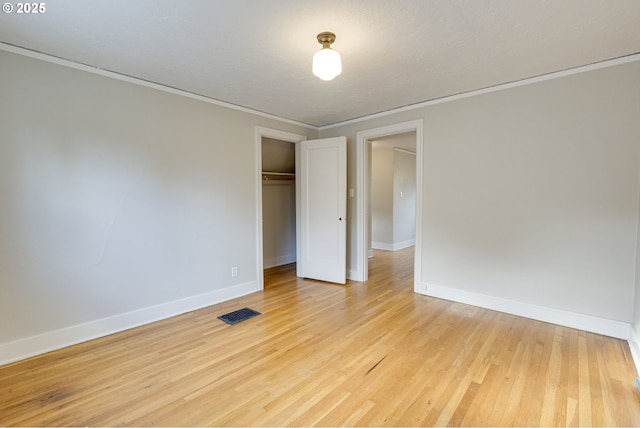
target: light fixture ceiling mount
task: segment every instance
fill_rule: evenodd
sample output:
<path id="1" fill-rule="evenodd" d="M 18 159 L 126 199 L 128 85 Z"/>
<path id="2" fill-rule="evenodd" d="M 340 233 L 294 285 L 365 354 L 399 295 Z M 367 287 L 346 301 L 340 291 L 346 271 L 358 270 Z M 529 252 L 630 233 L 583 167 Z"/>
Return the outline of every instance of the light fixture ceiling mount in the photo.
<path id="1" fill-rule="evenodd" d="M 334 33 L 330 32 L 322 32 L 317 35 L 317 39 L 320 44 L 322 44 L 323 48 L 330 48 L 330 45 L 335 42 L 336 37 Z"/>
<path id="2" fill-rule="evenodd" d="M 341 73 L 342 69 L 340 54 L 329 46 L 335 42 L 336 37 L 334 33 L 330 32 L 322 32 L 317 35 L 318 42 L 322 45 L 322 49 L 315 53 L 313 59 L 313 64 L 312 68 L 313 74 L 323 80 L 331 80 Z"/>

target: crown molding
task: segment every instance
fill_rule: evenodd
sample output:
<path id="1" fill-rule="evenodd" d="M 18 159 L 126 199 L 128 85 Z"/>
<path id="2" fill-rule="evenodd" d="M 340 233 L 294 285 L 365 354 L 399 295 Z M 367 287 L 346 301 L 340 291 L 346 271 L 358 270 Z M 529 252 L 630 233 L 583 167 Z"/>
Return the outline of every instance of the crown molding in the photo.
<path id="1" fill-rule="evenodd" d="M 204 96 L 168 86 L 80 63 L 5 43 L 0 42 L 0 50 L 9 52 L 99 75 L 194 99 L 208 103 L 286 123 L 314 130 L 321 131 L 413 110 L 475 96 L 564 77 L 614 66 L 632 62 L 640 61 L 640 53 L 636 53 L 590 64 L 510 82 L 421 102 L 331 124 L 317 126 L 301 122 Z"/>
<path id="2" fill-rule="evenodd" d="M 365 121 L 394 114 L 413 110 L 448 102 L 512 88 L 528 85 L 600 69 L 636 61 L 640 61 L 640 53 L 637 53 L 598 62 L 586 65 L 549 73 L 520 80 L 505 83 L 435 99 L 421 102 L 368 115 L 318 127 L 319 132 L 325 130 Z"/>
<path id="3" fill-rule="evenodd" d="M 223 101 L 167 86 L 153 82 L 84 64 L 16 46 L 0 42 L 0 50 L 32 58 L 86 72 L 127 82 L 173 94 L 182 96 L 234 110 L 252 114 L 285 123 L 299 126 L 317 131 L 319 127 L 293 120 Z"/>

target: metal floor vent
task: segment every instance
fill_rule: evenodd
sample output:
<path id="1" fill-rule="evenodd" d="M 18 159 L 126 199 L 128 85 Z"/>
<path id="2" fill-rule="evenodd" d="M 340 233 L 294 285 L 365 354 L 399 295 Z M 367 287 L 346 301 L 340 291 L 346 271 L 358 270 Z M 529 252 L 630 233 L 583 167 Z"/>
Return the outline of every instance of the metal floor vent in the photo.
<path id="1" fill-rule="evenodd" d="M 246 307 L 220 316 L 217 317 L 217 318 L 229 324 L 235 324 L 237 323 L 253 317 L 261 314 L 261 313 Z"/>

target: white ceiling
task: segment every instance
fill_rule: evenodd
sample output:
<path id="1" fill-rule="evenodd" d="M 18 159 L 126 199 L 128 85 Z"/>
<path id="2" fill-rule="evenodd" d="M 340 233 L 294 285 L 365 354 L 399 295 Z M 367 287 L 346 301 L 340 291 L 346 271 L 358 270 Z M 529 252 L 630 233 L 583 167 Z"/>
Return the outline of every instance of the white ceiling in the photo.
<path id="1" fill-rule="evenodd" d="M 149 81 L 311 125 L 322 126 L 417 103 L 624 56 L 640 52 L 640 0 L 322 0 L 46 0 L 46 13 L 36 15 L 0 14 L 0 42 Z M 311 56 L 320 48 L 315 35 L 328 30 L 338 35 L 333 47 L 342 54 L 344 72 L 333 81 L 323 82 L 311 74 Z"/>

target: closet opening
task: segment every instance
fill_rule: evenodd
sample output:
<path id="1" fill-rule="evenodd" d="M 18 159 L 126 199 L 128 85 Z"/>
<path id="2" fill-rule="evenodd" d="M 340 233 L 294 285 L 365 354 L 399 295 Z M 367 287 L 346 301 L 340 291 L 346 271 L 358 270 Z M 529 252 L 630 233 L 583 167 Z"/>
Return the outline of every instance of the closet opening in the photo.
<path id="1" fill-rule="evenodd" d="M 295 143 L 262 136 L 261 141 L 262 173 L 262 231 L 263 270 L 281 266 L 293 265 L 296 261 L 296 167 Z"/>

